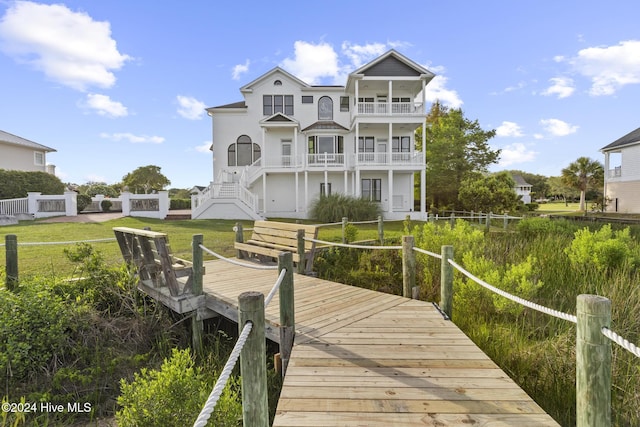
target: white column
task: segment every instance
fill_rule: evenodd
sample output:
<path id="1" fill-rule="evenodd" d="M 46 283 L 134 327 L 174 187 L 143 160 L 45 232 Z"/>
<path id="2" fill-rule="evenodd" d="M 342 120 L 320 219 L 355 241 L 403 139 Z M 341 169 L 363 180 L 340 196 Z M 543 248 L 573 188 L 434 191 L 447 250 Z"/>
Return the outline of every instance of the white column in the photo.
<path id="1" fill-rule="evenodd" d="M 359 123 L 356 123 L 355 132 L 355 152 L 354 165 L 357 169 L 358 166 L 359 144 Z"/>
<path id="2" fill-rule="evenodd" d="M 263 214 L 266 215 L 267 211 L 267 176 L 266 172 L 263 172 L 262 176 L 263 198 Z"/>
<path id="3" fill-rule="evenodd" d="M 391 109 L 392 93 L 392 87 L 393 85 L 391 80 L 389 80 L 388 85 L 388 86 L 387 107 L 387 114 L 391 115 L 392 113 Z"/>
<path id="4" fill-rule="evenodd" d="M 308 196 L 308 172 L 309 171 L 305 170 L 304 175 L 304 201 L 305 205 L 304 210 L 306 213 L 308 210 L 309 199 Z"/>
<path id="5" fill-rule="evenodd" d="M 344 172 L 344 191 L 345 195 L 349 195 L 348 182 L 348 173 L 346 169 Z"/>
<path id="6" fill-rule="evenodd" d="M 295 212 L 299 212 L 299 173 L 296 169 L 295 176 Z"/>
<path id="7" fill-rule="evenodd" d="M 603 197 L 605 201 L 608 195 L 607 192 L 607 185 L 609 177 L 610 161 L 610 153 L 605 151 L 604 176 Z M 607 207 L 606 211 L 609 211 L 609 207 Z M 613 210 L 615 211 L 615 206 Z"/>
<path id="8" fill-rule="evenodd" d="M 388 159 L 387 163 L 392 165 L 392 149 L 393 127 L 393 123 L 390 122 L 388 125 L 388 142 L 387 151 Z"/>
<path id="9" fill-rule="evenodd" d="M 360 175 L 360 170 L 358 169 L 356 169 L 355 174 L 355 196 L 360 198 L 361 194 Z"/>
<path id="10" fill-rule="evenodd" d="M 324 181 L 325 191 L 325 195 L 328 195 L 328 172 L 325 168 L 324 173 Z"/>
<path id="11" fill-rule="evenodd" d="M 393 170 L 389 170 L 388 173 L 388 195 L 389 205 L 388 212 L 391 213 L 393 212 Z"/>
<path id="12" fill-rule="evenodd" d="M 426 220 L 426 166 L 423 165 L 421 172 L 421 208 L 420 206 L 422 218 Z M 422 137 L 422 150 L 424 158 L 426 164 L 426 131 L 426 115 L 423 119 L 422 128 L 423 128 Z M 423 104 L 426 100 L 424 92 L 425 83 L 423 79 Z"/>
<path id="13" fill-rule="evenodd" d="M 77 193 L 74 191 L 64 191 L 65 201 L 65 216 L 77 216 Z M 100 211 L 102 210 L 100 203 Z M 101 197 L 104 199 L 104 196 Z"/>
<path id="14" fill-rule="evenodd" d="M 122 208 L 122 212 L 123 216 L 130 216 L 131 212 L 131 205 L 130 203 L 131 193 L 127 191 L 123 191 L 120 196 Z"/>
<path id="15" fill-rule="evenodd" d="M 427 114 L 426 103 L 426 92 L 425 90 L 426 86 L 426 82 L 423 78 L 422 80 L 422 102 L 423 114 Z M 424 127 L 423 130 L 424 132 Z"/>
<path id="16" fill-rule="evenodd" d="M 165 219 L 168 213 L 170 203 L 169 198 L 168 191 L 164 190 L 158 192 L 158 207 L 159 205 L 158 214 L 160 219 Z"/>

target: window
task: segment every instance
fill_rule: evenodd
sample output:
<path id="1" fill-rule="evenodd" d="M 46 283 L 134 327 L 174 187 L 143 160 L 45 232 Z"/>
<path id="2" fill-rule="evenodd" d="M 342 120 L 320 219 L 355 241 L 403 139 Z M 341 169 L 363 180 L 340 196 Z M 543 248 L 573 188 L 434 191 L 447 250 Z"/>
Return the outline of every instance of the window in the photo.
<path id="1" fill-rule="evenodd" d="M 402 136 L 404 137 L 393 137 L 392 140 L 392 151 L 395 152 L 410 152 L 410 137 L 406 136 Z"/>
<path id="2" fill-rule="evenodd" d="M 268 116 L 277 113 L 283 113 L 287 115 L 294 115 L 294 110 L 293 95 L 263 95 L 263 115 Z"/>
<path id="3" fill-rule="evenodd" d="M 231 144 L 228 148 L 228 166 L 245 166 L 250 165 L 261 157 L 261 150 L 259 145 L 251 142 L 250 136 L 243 135 L 238 138 L 237 143 Z"/>
<path id="4" fill-rule="evenodd" d="M 340 111 L 343 112 L 348 112 L 349 110 L 349 97 L 347 96 L 341 96 L 340 99 Z"/>
<path id="5" fill-rule="evenodd" d="M 274 82 L 274 86 L 282 86 L 282 81 L 280 80 L 275 80 Z"/>
<path id="6" fill-rule="evenodd" d="M 377 202 L 381 202 L 381 179 L 361 179 L 361 197 L 366 200 L 369 200 Z"/>
<path id="7" fill-rule="evenodd" d="M 336 153 L 340 154 L 344 153 L 344 140 L 343 136 L 310 136 L 308 140 L 308 153 L 311 154 Z"/>
<path id="8" fill-rule="evenodd" d="M 312 104 L 313 102 L 313 96 L 302 96 L 302 103 L 305 104 Z"/>
<path id="9" fill-rule="evenodd" d="M 327 96 L 324 96 L 319 99 L 318 104 L 318 120 L 333 120 L 333 102 L 331 98 Z"/>
<path id="10" fill-rule="evenodd" d="M 40 166 L 44 166 L 45 162 L 45 154 L 42 152 L 34 152 L 34 164 Z"/>
<path id="11" fill-rule="evenodd" d="M 374 137 L 370 136 L 366 136 L 368 137 L 359 137 L 358 142 L 358 152 L 374 152 Z"/>
<path id="12" fill-rule="evenodd" d="M 327 183 L 325 187 L 325 183 L 320 183 L 320 196 L 322 197 L 331 195 L 331 183 Z"/>

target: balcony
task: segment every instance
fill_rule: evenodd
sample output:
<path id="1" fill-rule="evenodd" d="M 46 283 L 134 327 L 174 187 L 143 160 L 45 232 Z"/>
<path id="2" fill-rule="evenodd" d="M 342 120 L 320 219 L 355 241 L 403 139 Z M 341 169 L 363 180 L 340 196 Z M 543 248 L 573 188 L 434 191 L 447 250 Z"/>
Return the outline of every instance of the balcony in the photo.
<path id="1" fill-rule="evenodd" d="M 617 178 L 622 176 L 621 170 L 621 166 L 619 166 L 612 169 L 611 168 L 608 172 L 608 178 Z"/>
<path id="2" fill-rule="evenodd" d="M 360 116 L 421 116 L 425 115 L 423 103 L 405 102 L 394 102 L 390 103 L 386 102 L 358 102 L 353 115 Z"/>
<path id="3" fill-rule="evenodd" d="M 420 152 L 404 152 L 382 153 L 368 152 L 362 153 L 357 153 L 357 160 L 356 164 L 360 166 L 423 166 L 425 163 L 424 153 Z"/>

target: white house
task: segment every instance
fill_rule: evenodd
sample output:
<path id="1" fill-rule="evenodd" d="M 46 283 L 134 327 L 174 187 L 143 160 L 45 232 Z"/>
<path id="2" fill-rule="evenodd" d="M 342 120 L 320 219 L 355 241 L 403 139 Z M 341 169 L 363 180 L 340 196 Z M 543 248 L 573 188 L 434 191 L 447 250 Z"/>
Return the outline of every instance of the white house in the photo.
<path id="1" fill-rule="evenodd" d="M 53 174 L 55 167 L 52 165 L 47 165 L 46 158 L 47 153 L 57 151 L 54 149 L 0 130 L 0 169 L 10 170 L 33 171 L 47 172 Z"/>
<path id="2" fill-rule="evenodd" d="M 306 218 L 311 202 L 322 194 L 340 193 L 369 199 L 379 202 L 386 218 L 401 218 L 414 212 L 414 175 L 420 172 L 423 195 L 425 188 L 425 153 L 415 149 L 414 130 L 426 124 L 427 106 L 424 89 L 435 75 L 393 49 L 348 75 L 346 86 L 311 86 L 278 66 L 239 89 L 245 100 L 207 109 L 213 124 L 213 181 L 206 190 L 193 196 L 192 218 L 244 218 L 277 217 Z M 423 199 L 420 211 L 424 216 L 426 207 Z"/>
<path id="3" fill-rule="evenodd" d="M 609 200 L 606 210 L 610 212 L 633 213 L 640 213 L 640 127 L 599 150 L 605 155 L 605 167 L 604 194 Z"/>
<path id="4" fill-rule="evenodd" d="M 532 185 L 526 182 L 522 176 L 517 174 L 512 176 L 513 180 L 515 181 L 515 185 L 514 189 L 516 193 L 521 199 L 525 204 L 531 203 L 531 195 Z"/>

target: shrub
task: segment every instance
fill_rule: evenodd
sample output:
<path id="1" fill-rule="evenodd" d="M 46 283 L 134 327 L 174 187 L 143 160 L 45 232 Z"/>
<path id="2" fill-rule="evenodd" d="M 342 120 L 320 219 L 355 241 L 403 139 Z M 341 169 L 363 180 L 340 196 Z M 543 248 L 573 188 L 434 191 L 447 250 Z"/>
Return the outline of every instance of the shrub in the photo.
<path id="1" fill-rule="evenodd" d="M 208 397 L 211 385 L 206 381 L 201 369 L 195 366 L 190 351 L 173 349 L 171 358 L 165 360 L 159 370 L 149 370 L 144 368 L 134 375 L 133 381 L 121 380 L 121 394 L 116 401 L 123 408 L 115 414 L 119 426 L 126 427 L 184 426 L 193 424 Z M 237 396 L 237 385 L 232 383 L 231 387 L 226 387 L 221 399 L 216 406 L 216 410 L 210 419 L 208 425 L 223 426 L 236 426 L 238 418 L 241 417 L 241 405 Z"/>
<path id="2" fill-rule="evenodd" d="M 380 205 L 376 202 L 360 198 L 353 197 L 342 194 L 332 194 L 327 196 L 323 196 L 313 201 L 310 211 L 310 215 L 314 220 L 325 223 L 340 222 L 344 216 L 353 221 L 375 220 L 381 213 Z"/>
<path id="3" fill-rule="evenodd" d="M 574 266 L 585 268 L 592 266 L 601 271 L 616 268 L 621 266 L 628 262 L 630 266 L 634 266 L 636 262 L 635 256 L 631 248 L 633 241 L 630 235 L 630 230 L 628 227 L 622 230 L 612 231 L 610 224 L 604 224 L 599 230 L 592 232 L 586 227 L 576 232 L 575 237 L 570 247 L 566 248 L 565 252 Z"/>
<path id="4" fill-rule="evenodd" d="M 28 192 L 40 192 L 43 194 L 62 194 L 65 189 L 65 185 L 56 176 L 43 172 L 12 171 L 0 169 L 0 199 L 11 198 L 19 198 L 26 197 Z"/>
<path id="5" fill-rule="evenodd" d="M 191 209 L 191 199 L 171 198 L 170 201 L 170 210 L 189 209 Z"/>
<path id="6" fill-rule="evenodd" d="M 78 194 L 77 197 L 77 212 L 80 213 L 92 203 L 92 199 L 91 196 L 84 194 Z"/>
<path id="7" fill-rule="evenodd" d="M 546 234 L 567 235 L 571 235 L 576 231 L 577 226 L 570 222 L 564 219 L 558 220 L 554 220 L 542 217 L 531 217 L 520 220 L 517 226 L 517 231 L 525 237 L 530 238 L 540 235 Z"/>
<path id="8" fill-rule="evenodd" d="M 108 212 L 110 211 L 112 206 L 112 202 L 110 200 L 106 200 L 106 199 L 101 201 L 101 210 L 104 212 Z"/>

